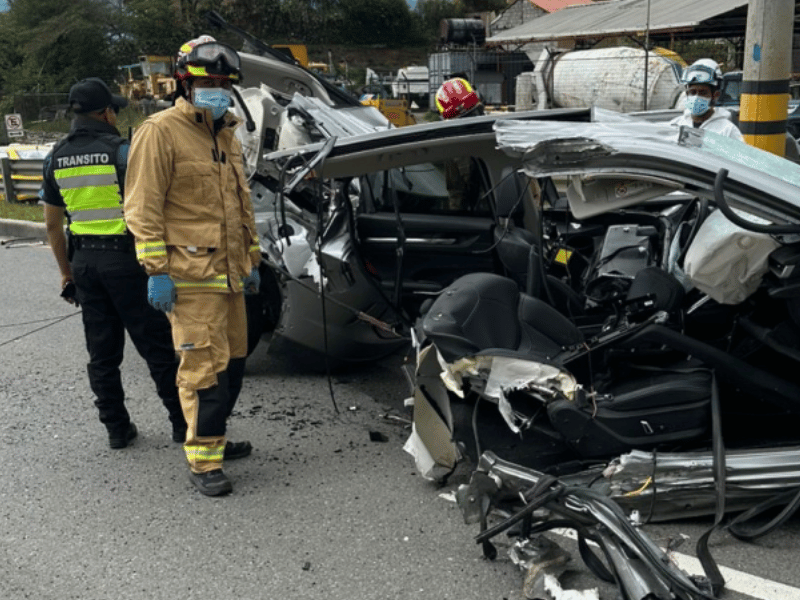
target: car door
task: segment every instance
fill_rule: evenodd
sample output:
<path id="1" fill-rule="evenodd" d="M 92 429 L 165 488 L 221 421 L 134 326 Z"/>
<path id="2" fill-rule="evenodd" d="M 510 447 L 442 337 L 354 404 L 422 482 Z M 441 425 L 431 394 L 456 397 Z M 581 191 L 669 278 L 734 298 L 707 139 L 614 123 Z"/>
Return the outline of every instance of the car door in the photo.
<path id="1" fill-rule="evenodd" d="M 375 277 L 395 304 L 401 304 L 413 317 L 421 303 L 463 274 L 478 271 L 494 272 L 493 235 L 494 222 L 489 174 L 482 160 L 473 156 L 441 161 L 427 162 L 371 173 L 360 178 L 361 206 L 356 221 L 357 240 L 366 271 Z"/>

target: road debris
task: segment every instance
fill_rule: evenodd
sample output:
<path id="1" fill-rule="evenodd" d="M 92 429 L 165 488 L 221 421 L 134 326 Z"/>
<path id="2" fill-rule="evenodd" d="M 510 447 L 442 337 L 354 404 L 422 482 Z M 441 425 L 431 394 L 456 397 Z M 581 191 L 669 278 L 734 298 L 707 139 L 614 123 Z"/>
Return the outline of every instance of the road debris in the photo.
<path id="1" fill-rule="evenodd" d="M 44 241 L 34 237 L 26 237 L 22 238 L 15 238 L 0 240 L 0 246 L 4 246 L 7 248 L 13 248 L 35 246 L 42 246 L 46 244 Z"/>
<path id="2" fill-rule="evenodd" d="M 571 485 L 551 476 L 504 461 L 489 451 L 481 455 L 477 470 L 473 473 L 469 484 L 458 486 L 457 499 L 466 523 L 480 523 L 481 531 L 476 537 L 476 542 L 482 544 L 484 556 L 492 560 L 498 552 L 490 540 L 501 533 L 514 531 L 519 543 L 514 547 L 518 563 L 529 570 L 526 579 L 526 597 L 562 600 L 569 598 L 593 598 L 584 594 L 578 596 L 562 590 L 556 577 L 566 564 L 569 555 L 540 540 L 529 542 L 533 537 L 554 529 L 567 528 L 575 530 L 582 559 L 591 572 L 603 581 L 616 584 L 622 597 L 640 600 L 712 600 L 717 596 L 706 577 L 690 576 L 672 563 L 667 554 L 640 529 L 634 526 L 617 503 L 600 492 L 590 488 Z M 491 527 L 487 523 L 490 513 L 501 504 L 514 506 L 511 515 Z M 591 546 L 590 541 L 600 549 L 603 561 Z M 530 567 L 539 564 L 532 574 Z"/>

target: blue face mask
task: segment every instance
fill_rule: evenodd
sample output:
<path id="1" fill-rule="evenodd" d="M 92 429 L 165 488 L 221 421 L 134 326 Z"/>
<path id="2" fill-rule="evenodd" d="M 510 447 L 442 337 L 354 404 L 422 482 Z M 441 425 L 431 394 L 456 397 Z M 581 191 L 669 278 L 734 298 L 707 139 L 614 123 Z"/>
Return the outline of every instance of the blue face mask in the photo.
<path id="1" fill-rule="evenodd" d="M 693 116 L 700 116 L 706 113 L 710 107 L 710 99 L 697 95 L 692 96 L 687 96 L 685 103 L 685 108 L 690 111 Z"/>
<path id="2" fill-rule="evenodd" d="M 231 91 L 223 88 L 194 88 L 192 93 L 194 106 L 201 109 L 206 109 L 210 111 L 214 120 L 223 116 L 231 104 Z"/>

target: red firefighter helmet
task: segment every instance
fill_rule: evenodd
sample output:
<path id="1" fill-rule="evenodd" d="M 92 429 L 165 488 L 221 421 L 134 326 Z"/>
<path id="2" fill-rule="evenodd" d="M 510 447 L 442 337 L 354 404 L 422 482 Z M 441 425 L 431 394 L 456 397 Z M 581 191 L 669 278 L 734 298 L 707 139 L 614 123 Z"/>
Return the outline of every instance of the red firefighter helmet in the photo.
<path id="1" fill-rule="evenodd" d="M 481 103 L 477 94 L 468 81 L 462 78 L 454 78 L 444 82 L 437 92 L 435 98 L 435 104 L 441 116 L 445 119 L 449 119 L 467 115 Z"/>

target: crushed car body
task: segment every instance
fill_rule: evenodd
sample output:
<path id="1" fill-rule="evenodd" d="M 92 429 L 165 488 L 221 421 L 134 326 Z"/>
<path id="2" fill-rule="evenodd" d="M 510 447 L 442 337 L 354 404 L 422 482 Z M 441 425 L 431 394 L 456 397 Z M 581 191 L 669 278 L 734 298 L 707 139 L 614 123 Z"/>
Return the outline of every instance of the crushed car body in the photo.
<path id="1" fill-rule="evenodd" d="M 800 251 L 799 169 L 792 163 L 720 136 L 650 124 L 533 124 L 507 121 L 496 124 L 498 146 L 519 159 L 523 169 L 545 192 L 532 245 L 515 277 L 482 272 L 463 275 L 439 294 L 421 319 L 417 334 L 413 429 L 405 446 L 423 477 L 444 482 L 466 456 L 477 464 L 469 483 L 459 486 L 456 496 L 466 522 L 481 524 L 476 540 L 490 559 L 497 554 L 490 540 L 508 529 L 516 539 L 508 554 L 526 572 L 523 592 L 527 598 L 559 598 L 558 578 L 569 558 L 541 536 L 552 529 L 573 529 L 585 565 L 601 580 L 614 583 L 625 598 L 715 598 L 725 583 L 707 545 L 729 512 L 741 512 L 725 526 L 738 539 L 754 540 L 781 526 L 800 504 L 795 465 L 800 397 L 793 373 L 799 356 L 800 326 L 794 256 Z M 715 524 L 697 540 L 696 552 L 706 576 L 690 576 L 676 568 L 637 525 L 712 514 Z M 588 548 L 588 539 L 602 550 L 603 562 Z M 502 423 L 505 435 L 490 427 L 491 420 Z M 762 514 L 783 508 L 765 524 Z M 516 461 L 500 458 L 496 445 Z"/>

